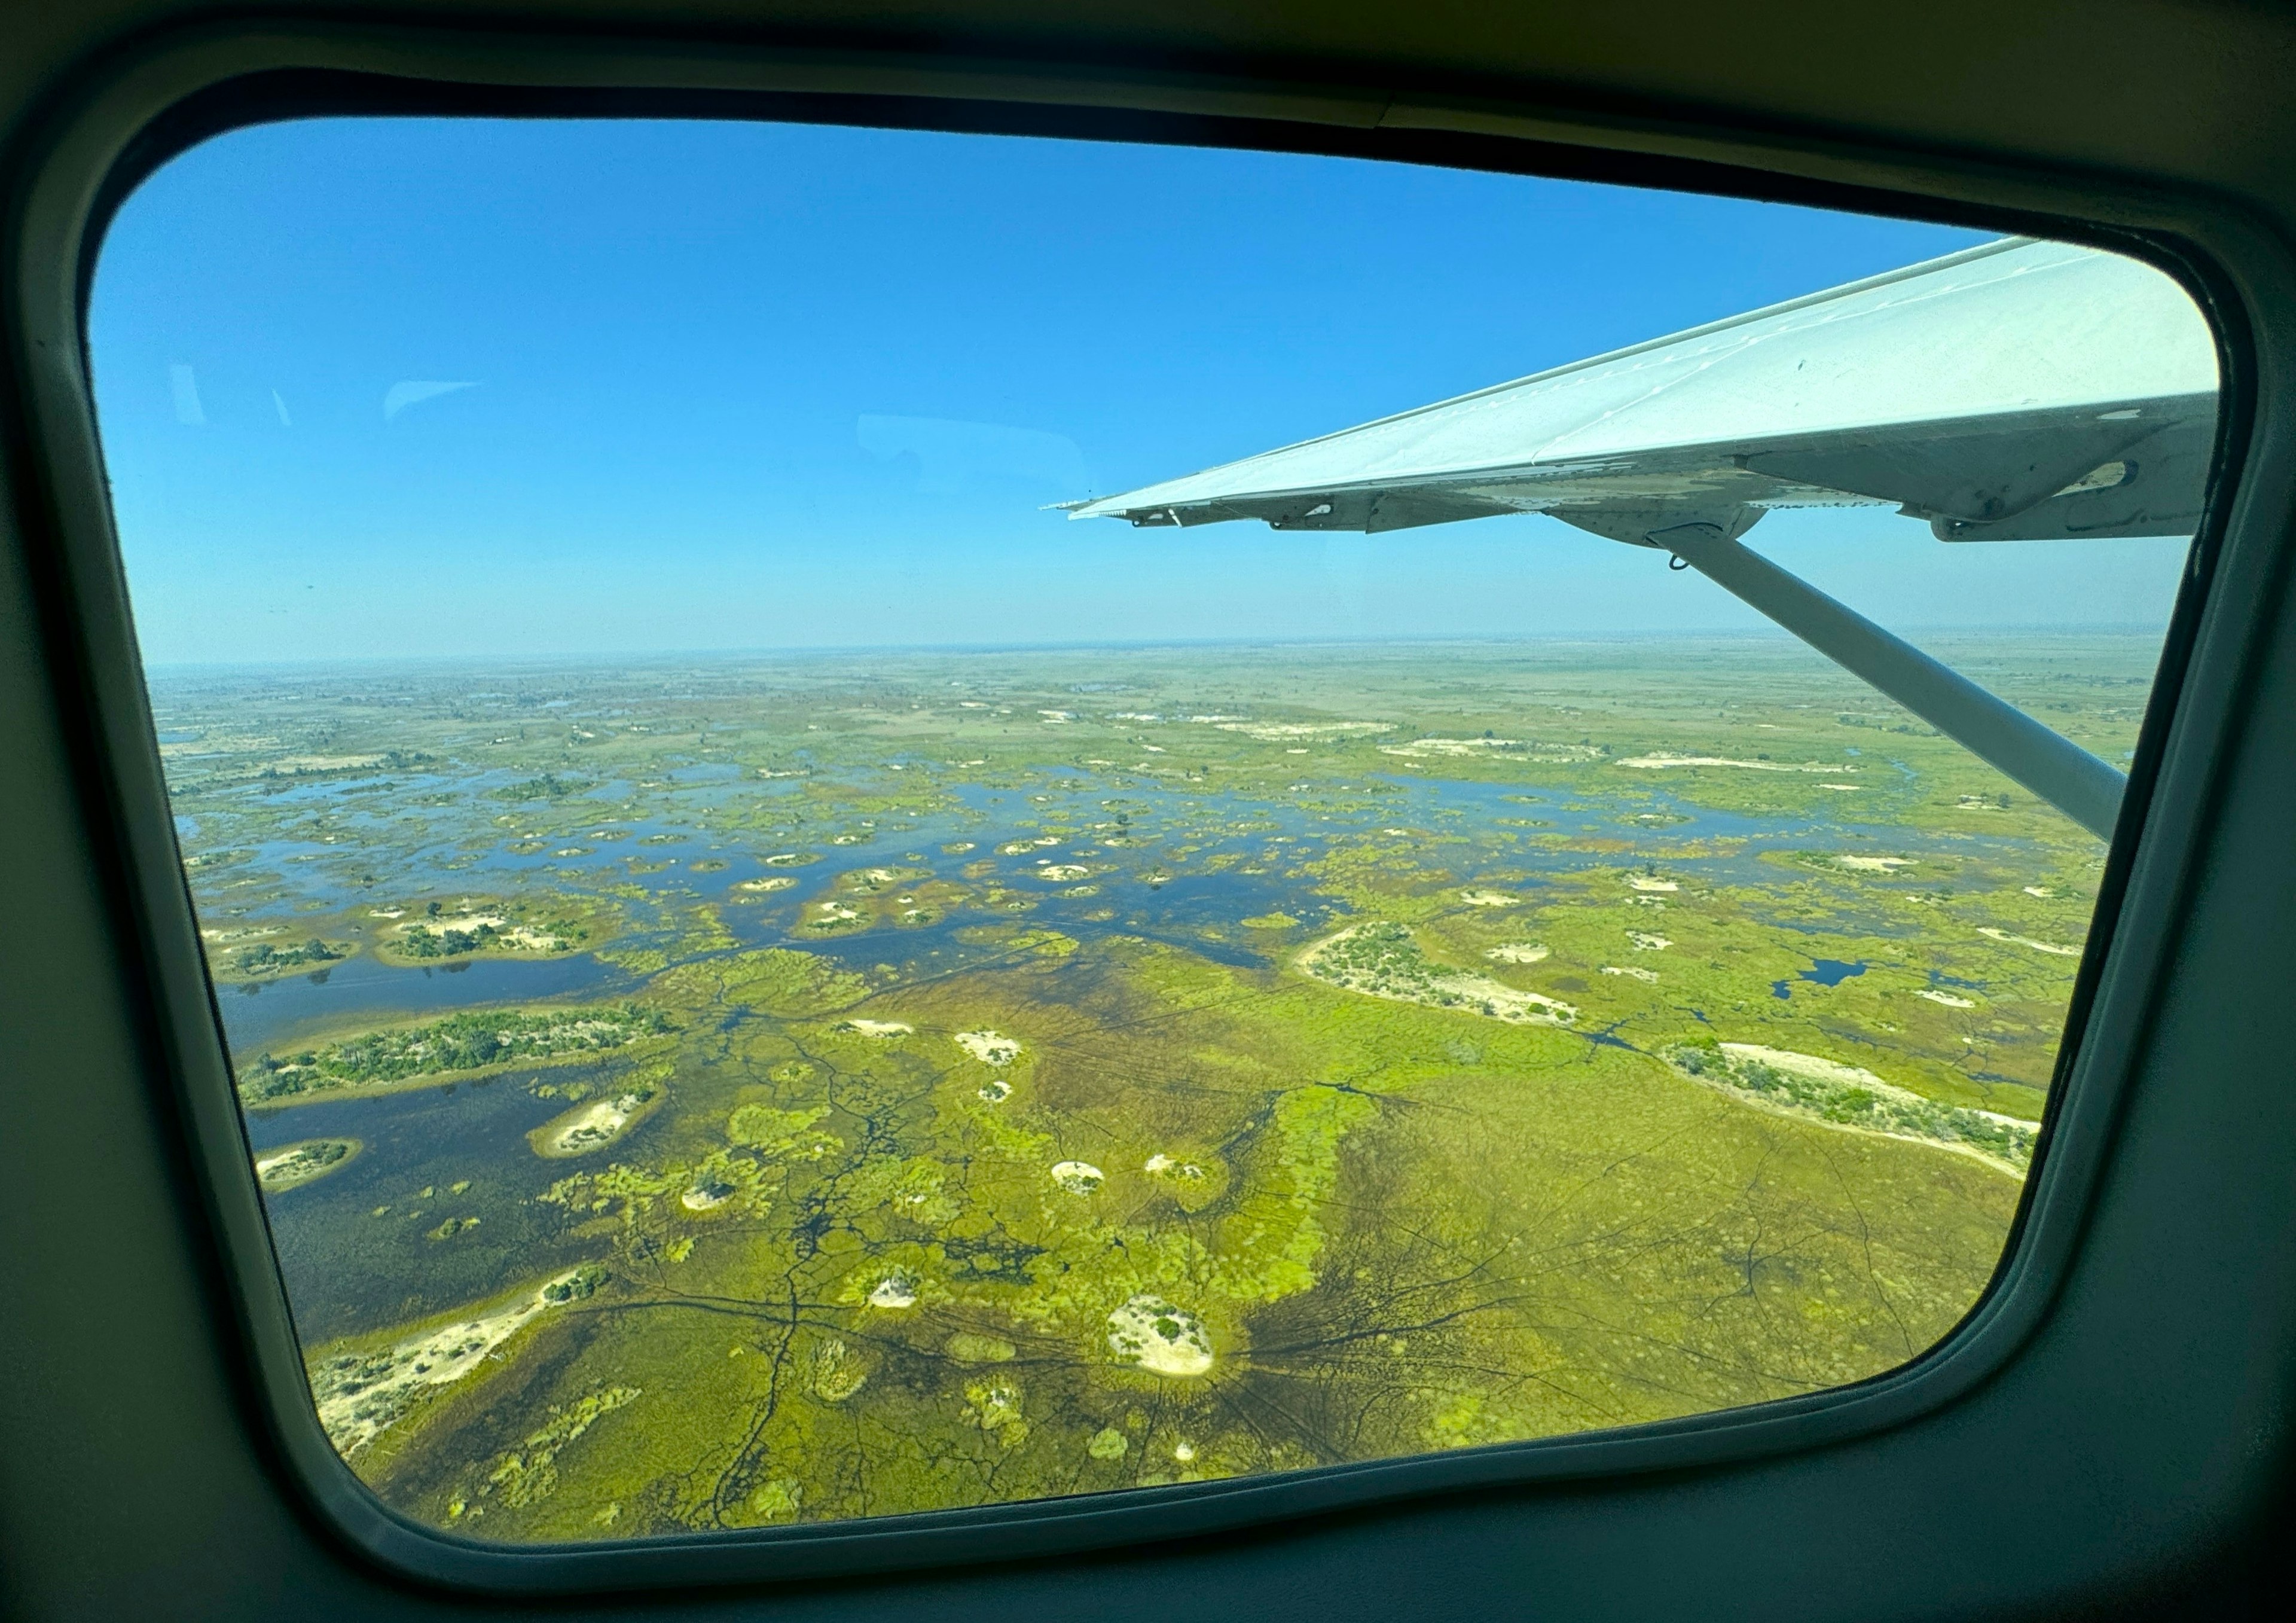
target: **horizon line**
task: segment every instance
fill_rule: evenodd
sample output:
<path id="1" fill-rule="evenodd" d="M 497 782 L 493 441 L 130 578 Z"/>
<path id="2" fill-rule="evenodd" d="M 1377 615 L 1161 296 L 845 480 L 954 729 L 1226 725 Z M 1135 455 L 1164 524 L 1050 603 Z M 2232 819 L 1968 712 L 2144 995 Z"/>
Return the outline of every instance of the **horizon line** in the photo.
<path id="1" fill-rule="evenodd" d="M 147 660 L 145 674 L 269 670 L 614 663 L 633 664 L 678 660 L 878 656 L 970 655 L 1237 648 L 1272 649 L 1468 646 L 1635 643 L 1688 638 L 1807 645 L 1781 627 L 1723 627 L 1570 632 L 1401 634 L 1361 635 L 1169 637 L 1075 640 L 803 644 L 545 651 L 512 654 L 484 653 L 293 655 L 238 659 Z M 2168 626 L 2119 621 L 2032 625 L 1933 624 L 1899 627 L 1900 633 L 2035 639 L 2079 635 L 2164 636 Z"/>

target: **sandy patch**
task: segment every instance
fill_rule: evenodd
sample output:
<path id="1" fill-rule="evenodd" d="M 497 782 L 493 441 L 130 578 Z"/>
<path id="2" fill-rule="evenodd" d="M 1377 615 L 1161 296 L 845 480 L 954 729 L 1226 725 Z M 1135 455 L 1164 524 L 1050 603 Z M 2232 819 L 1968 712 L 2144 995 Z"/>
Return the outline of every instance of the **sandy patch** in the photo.
<path id="1" fill-rule="evenodd" d="M 664 1095 L 661 1092 L 632 1090 L 577 1107 L 529 1135 L 529 1142 L 537 1153 L 549 1159 L 570 1158 L 592 1152 L 618 1140 Z"/>
<path id="2" fill-rule="evenodd" d="M 362 1141 L 355 1138 L 311 1139 L 257 1154 L 253 1163 L 260 1185 L 266 1193 L 277 1193 L 316 1180 L 348 1164 L 363 1148 Z"/>
<path id="3" fill-rule="evenodd" d="M 992 1078 L 976 1091 L 979 1097 L 984 1101 L 992 1104 L 1000 1103 L 1012 1094 L 1012 1085 L 1002 1078 Z"/>
<path id="4" fill-rule="evenodd" d="M 816 915 L 810 922 L 812 929 L 831 929 L 859 921 L 862 915 L 855 909 L 842 903 L 832 900 L 812 904 Z"/>
<path id="5" fill-rule="evenodd" d="M 601 1271 L 585 1266 L 557 1276 L 509 1307 L 406 1340 L 377 1355 L 337 1357 L 316 1365 L 309 1374 L 320 1421 L 338 1451 L 347 1456 L 357 1453 L 405 1413 L 426 1389 L 452 1384 L 469 1374 L 521 1328 L 546 1310 L 592 1294 Z"/>
<path id="6" fill-rule="evenodd" d="M 1750 1057 L 1768 1056 L 1767 1062 L 1779 1070 L 1795 1070 L 1797 1065 L 1778 1064 L 1781 1058 L 1797 1062 L 1806 1075 L 1825 1077 L 1833 1073 L 1846 1072 L 1857 1080 L 1857 1084 L 1902 1098 L 1936 1103 L 1907 1089 L 1881 1081 L 1871 1071 L 1808 1056 L 1761 1049 L 1751 1045 L 1722 1045 L 1726 1049 L 1738 1049 Z M 1969 1107 L 1948 1107 L 1964 1110 L 1967 1113 L 1993 1123 L 2030 1132 L 2038 1132 L 2039 1124 L 2025 1118 Z"/>
<path id="7" fill-rule="evenodd" d="M 1867 1070 L 1837 1062 L 1762 1045 L 1740 1043 L 1724 1043 L 1718 1045 L 1731 1059 L 1758 1062 L 1788 1073 L 1847 1086 L 1855 1086 L 1917 1097 L 1906 1090 L 1895 1088 Z"/>
<path id="8" fill-rule="evenodd" d="M 1623 767 L 1648 770 L 1720 767 L 1763 771 L 1843 775 L 1855 773 L 1857 768 L 1842 765 L 1814 763 L 1795 764 L 1705 756 L 1684 756 L 1658 752 L 1644 756 L 1619 758 L 1614 764 Z"/>
<path id="9" fill-rule="evenodd" d="M 1151 1293 L 1136 1295 L 1108 1316 L 1108 1345 L 1118 1358 L 1163 1376 L 1185 1377 L 1202 1375 L 1213 1366 L 1214 1357 L 1209 1337 L 1199 1317 Z"/>
<path id="10" fill-rule="evenodd" d="M 1627 877 L 1627 883 L 1631 889 L 1640 893 L 1666 893 L 1679 892 L 1679 882 L 1643 874 L 1631 874 Z"/>
<path id="11" fill-rule="evenodd" d="M 738 883 L 734 889 L 750 893 L 767 893 L 792 888 L 799 882 L 794 878 L 784 876 L 770 876 Z"/>
<path id="12" fill-rule="evenodd" d="M 1977 1006 L 1974 1000 L 1956 996 L 1931 988 L 1926 988 L 1915 992 L 1915 996 L 1950 1008 L 1969 1010 Z"/>
<path id="13" fill-rule="evenodd" d="M 1354 734 L 1375 733 L 1391 730 L 1389 725 L 1365 721 L 1344 721 L 1331 723 L 1255 723 L 1237 721 L 1225 721 L 1213 724 L 1223 730 L 1239 733 L 1259 741 L 1276 742 L 1297 740 L 1334 738 Z"/>
<path id="14" fill-rule="evenodd" d="M 866 1299 L 870 1306 L 890 1310 L 906 1309 L 914 1306 L 918 1299 L 917 1283 L 914 1277 L 905 1272 L 897 1271 L 881 1280 L 873 1287 Z"/>
<path id="15" fill-rule="evenodd" d="M 1492 750 L 1521 748 L 1522 741 L 1510 739 L 1424 737 L 1404 744 L 1379 746 L 1382 752 L 1407 758 L 1438 756 L 1459 758 L 1472 757 Z"/>
<path id="16" fill-rule="evenodd" d="M 842 1022 L 839 1029 L 856 1032 L 861 1035 L 880 1039 L 890 1039 L 914 1034 L 914 1027 L 905 1022 L 854 1018 Z"/>
<path id="17" fill-rule="evenodd" d="M 1461 900 L 1467 906 L 1477 907 L 1503 907 L 1521 905 L 1523 898 L 1512 894 L 1484 889 L 1470 889 L 1461 892 Z"/>
<path id="18" fill-rule="evenodd" d="M 1488 948 L 1484 955 L 1497 962 L 1518 964 L 1529 964 L 1544 961 L 1550 956 L 1550 948 L 1544 945 L 1527 943 L 1509 943 Z"/>
<path id="19" fill-rule="evenodd" d="M 1842 868 L 1858 872 L 1890 873 L 1915 865 L 1914 859 L 1890 857 L 1841 855 L 1835 857 L 1836 864 Z"/>
<path id="20" fill-rule="evenodd" d="M 1567 1024 L 1578 1017 L 1576 1007 L 1552 997 L 1515 988 L 1483 976 L 1426 960 L 1402 926 L 1374 924 L 1351 927 L 1304 950 L 1294 962 L 1302 971 L 1340 988 L 1370 996 L 1480 1014 L 1514 1023 Z"/>
<path id="21" fill-rule="evenodd" d="M 1156 1152 L 1144 1163 L 1143 1170 L 1152 1176 L 1177 1177 L 1186 1180 L 1198 1180 L 1205 1176 L 1204 1168 L 1199 1163 L 1177 1160 L 1163 1152 Z"/>
<path id="22" fill-rule="evenodd" d="M 975 1059 L 984 1063 L 1000 1067 L 1011 1063 L 1021 1052 L 1021 1045 L 1015 1039 L 1004 1037 L 991 1029 L 955 1033 L 954 1040 Z"/>
<path id="23" fill-rule="evenodd" d="M 1635 931 L 1628 931 L 1628 939 L 1632 948 L 1641 951 L 1660 951 L 1670 947 L 1673 943 L 1669 939 L 1658 935 Z"/>
<path id="24" fill-rule="evenodd" d="M 1049 881 L 1062 882 L 1085 878 L 1091 871 L 1086 865 L 1070 864 L 1060 865 L 1047 863 L 1038 866 L 1037 873 L 1039 877 Z"/>
<path id="25" fill-rule="evenodd" d="M 1402 744 L 1377 745 L 1380 752 L 1416 760 L 1431 757 L 1460 758 L 1487 757 L 1492 751 L 1505 751 L 1542 762 L 1571 762 L 1598 759 L 1603 753 L 1600 748 L 1496 738 L 1452 738 L 1430 736 Z"/>
<path id="26" fill-rule="evenodd" d="M 1816 1099 L 1804 1105 L 1754 1094 L 1750 1102 L 1838 1128 L 1925 1143 L 1969 1155 L 2021 1176 L 2039 1127 L 2032 1121 L 1997 1112 L 1948 1105 L 1887 1082 L 1862 1067 L 1748 1043 L 1719 1044 L 1722 1053 L 1734 1064 L 1757 1065 L 1818 1085 Z M 1841 1107 L 1861 1098 L 1874 1101 L 1882 1113 L 1868 1123 L 1842 1117 Z M 2012 1135 L 2013 1143 L 1990 1148 L 1967 1140 L 1970 1127 L 1988 1136 L 1997 1128 Z M 1742 1076 L 1718 1078 L 1741 1097 L 1749 1097 L 1747 1079 Z M 1812 1109 L 1828 1102 L 1830 1090 L 1832 1108 Z"/>
<path id="27" fill-rule="evenodd" d="M 2021 946 L 2047 955 L 2074 957 L 2081 956 L 2082 948 L 2054 944 L 2013 934 L 1997 928 L 1980 927 L 1978 933 L 1996 941 Z"/>
<path id="28" fill-rule="evenodd" d="M 1050 1169 L 1052 1179 L 1060 1188 L 1072 1194 L 1086 1195 L 1095 1193 L 1104 1181 L 1104 1173 L 1096 1166 L 1078 1160 L 1065 1160 L 1055 1164 Z"/>
<path id="29" fill-rule="evenodd" d="M 491 940 L 479 944 L 509 947 L 512 950 L 553 953 L 566 951 L 572 944 L 555 934 L 528 925 L 512 923 L 504 914 L 472 912 L 414 920 L 397 926 L 397 933 L 403 938 L 443 940 L 452 932 L 477 938 L 481 930 L 491 931 Z"/>
<path id="30" fill-rule="evenodd" d="M 737 1192 L 733 1184 L 713 1181 L 689 1188 L 680 1196 L 680 1202 L 685 1210 L 696 1212 L 708 1211 L 722 1205 Z"/>
<path id="31" fill-rule="evenodd" d="M 1618 966 L 1605 965 L 1600 967 L 1600 972 L 1604 975 L 1628 978 L 1647 983 L 1656 983 L 1660 978 L 1656 971 L 1635 966 Z"/>
<path id="32" fill-rule="evenodd" d="M 2021 888 L 2025 894 L 2039 898 L 2046 899 L 2054 897 L 2054 891 L 2048 887 L 2029 885 Z"/>

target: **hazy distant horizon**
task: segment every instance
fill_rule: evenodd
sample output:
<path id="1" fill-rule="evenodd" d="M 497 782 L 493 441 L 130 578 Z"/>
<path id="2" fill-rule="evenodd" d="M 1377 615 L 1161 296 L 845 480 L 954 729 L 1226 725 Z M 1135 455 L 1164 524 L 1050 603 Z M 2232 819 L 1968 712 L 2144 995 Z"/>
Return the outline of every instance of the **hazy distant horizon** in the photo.
<path id="1" fill-rule="evenodd" d="M 519 673 L 642 668 L 647 666 L 814 660 L 1210 652 L 1409 649 L 1602 646 L 1652 643 L 1684 644 L 1756 643 L 1825 661 L 1825 657 L 1780 627 L 1755 627 L 1576 633 L 1446 634 L 1341 636 L 1157 638 L 1019 643 L 827 644 L 712 648 L 540 652 L 507 658 L 480 652 L 291 658 L 263 660 L 146 661 L 145 675 L 154 682 L 190 675 L 340 673 L 345 676 L 477 669 Z M 1939 625 L 1899 627 L 1911 637 L 2004 643 L 2095 638 L 2161 640 L 2167 627 L 2128 623 L 2046 624 L 2023 626 Z"/>

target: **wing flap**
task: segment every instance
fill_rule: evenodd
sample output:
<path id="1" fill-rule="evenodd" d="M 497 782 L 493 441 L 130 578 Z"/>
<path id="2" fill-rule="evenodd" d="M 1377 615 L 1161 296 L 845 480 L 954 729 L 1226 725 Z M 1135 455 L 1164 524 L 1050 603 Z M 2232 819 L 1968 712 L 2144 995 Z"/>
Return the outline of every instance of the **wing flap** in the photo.
<path id="1" fill-rule="evenodd" d="M 1746 456 L 1744 465 L 1754 471 L 1825 488 L 1886 500 L 1920 513 L 1969 522 L 1988 522 L 2021 513 L 2075 483 L 2152 432 L 2154 424 L 2140 416 L 2100 421 L 2093 412 L 1926 435 L 1872 436 L 1839 446 L 1763 451 Z"/>
<path id="2" fill-rule="evenodd" d="M 2101 538 L 2186 535 L 2197 529 L 2202 515 L 2214 448 L 2215 425 L 2212 414 L 2173 425 L 2136 443 L 2047 499 L 2012 517 L 1995 522 L 1968 522 L 1939 516 L 1931 524 L 1938 539 L 1950 542 Z"/>

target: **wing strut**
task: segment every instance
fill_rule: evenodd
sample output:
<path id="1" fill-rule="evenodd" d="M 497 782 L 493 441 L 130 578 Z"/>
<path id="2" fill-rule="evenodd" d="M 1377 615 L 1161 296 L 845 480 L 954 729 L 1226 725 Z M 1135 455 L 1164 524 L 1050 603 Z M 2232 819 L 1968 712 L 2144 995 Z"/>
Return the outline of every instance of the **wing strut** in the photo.
<path id="1" fill-rule="evenodd" d="M 1733 539 L 1719 526 L 1697 521 L 1651 532 L 1648 545 L 1665 549 L 2103 839 L 2111 840 L 2127 778 L 2113 766 Z"/>

